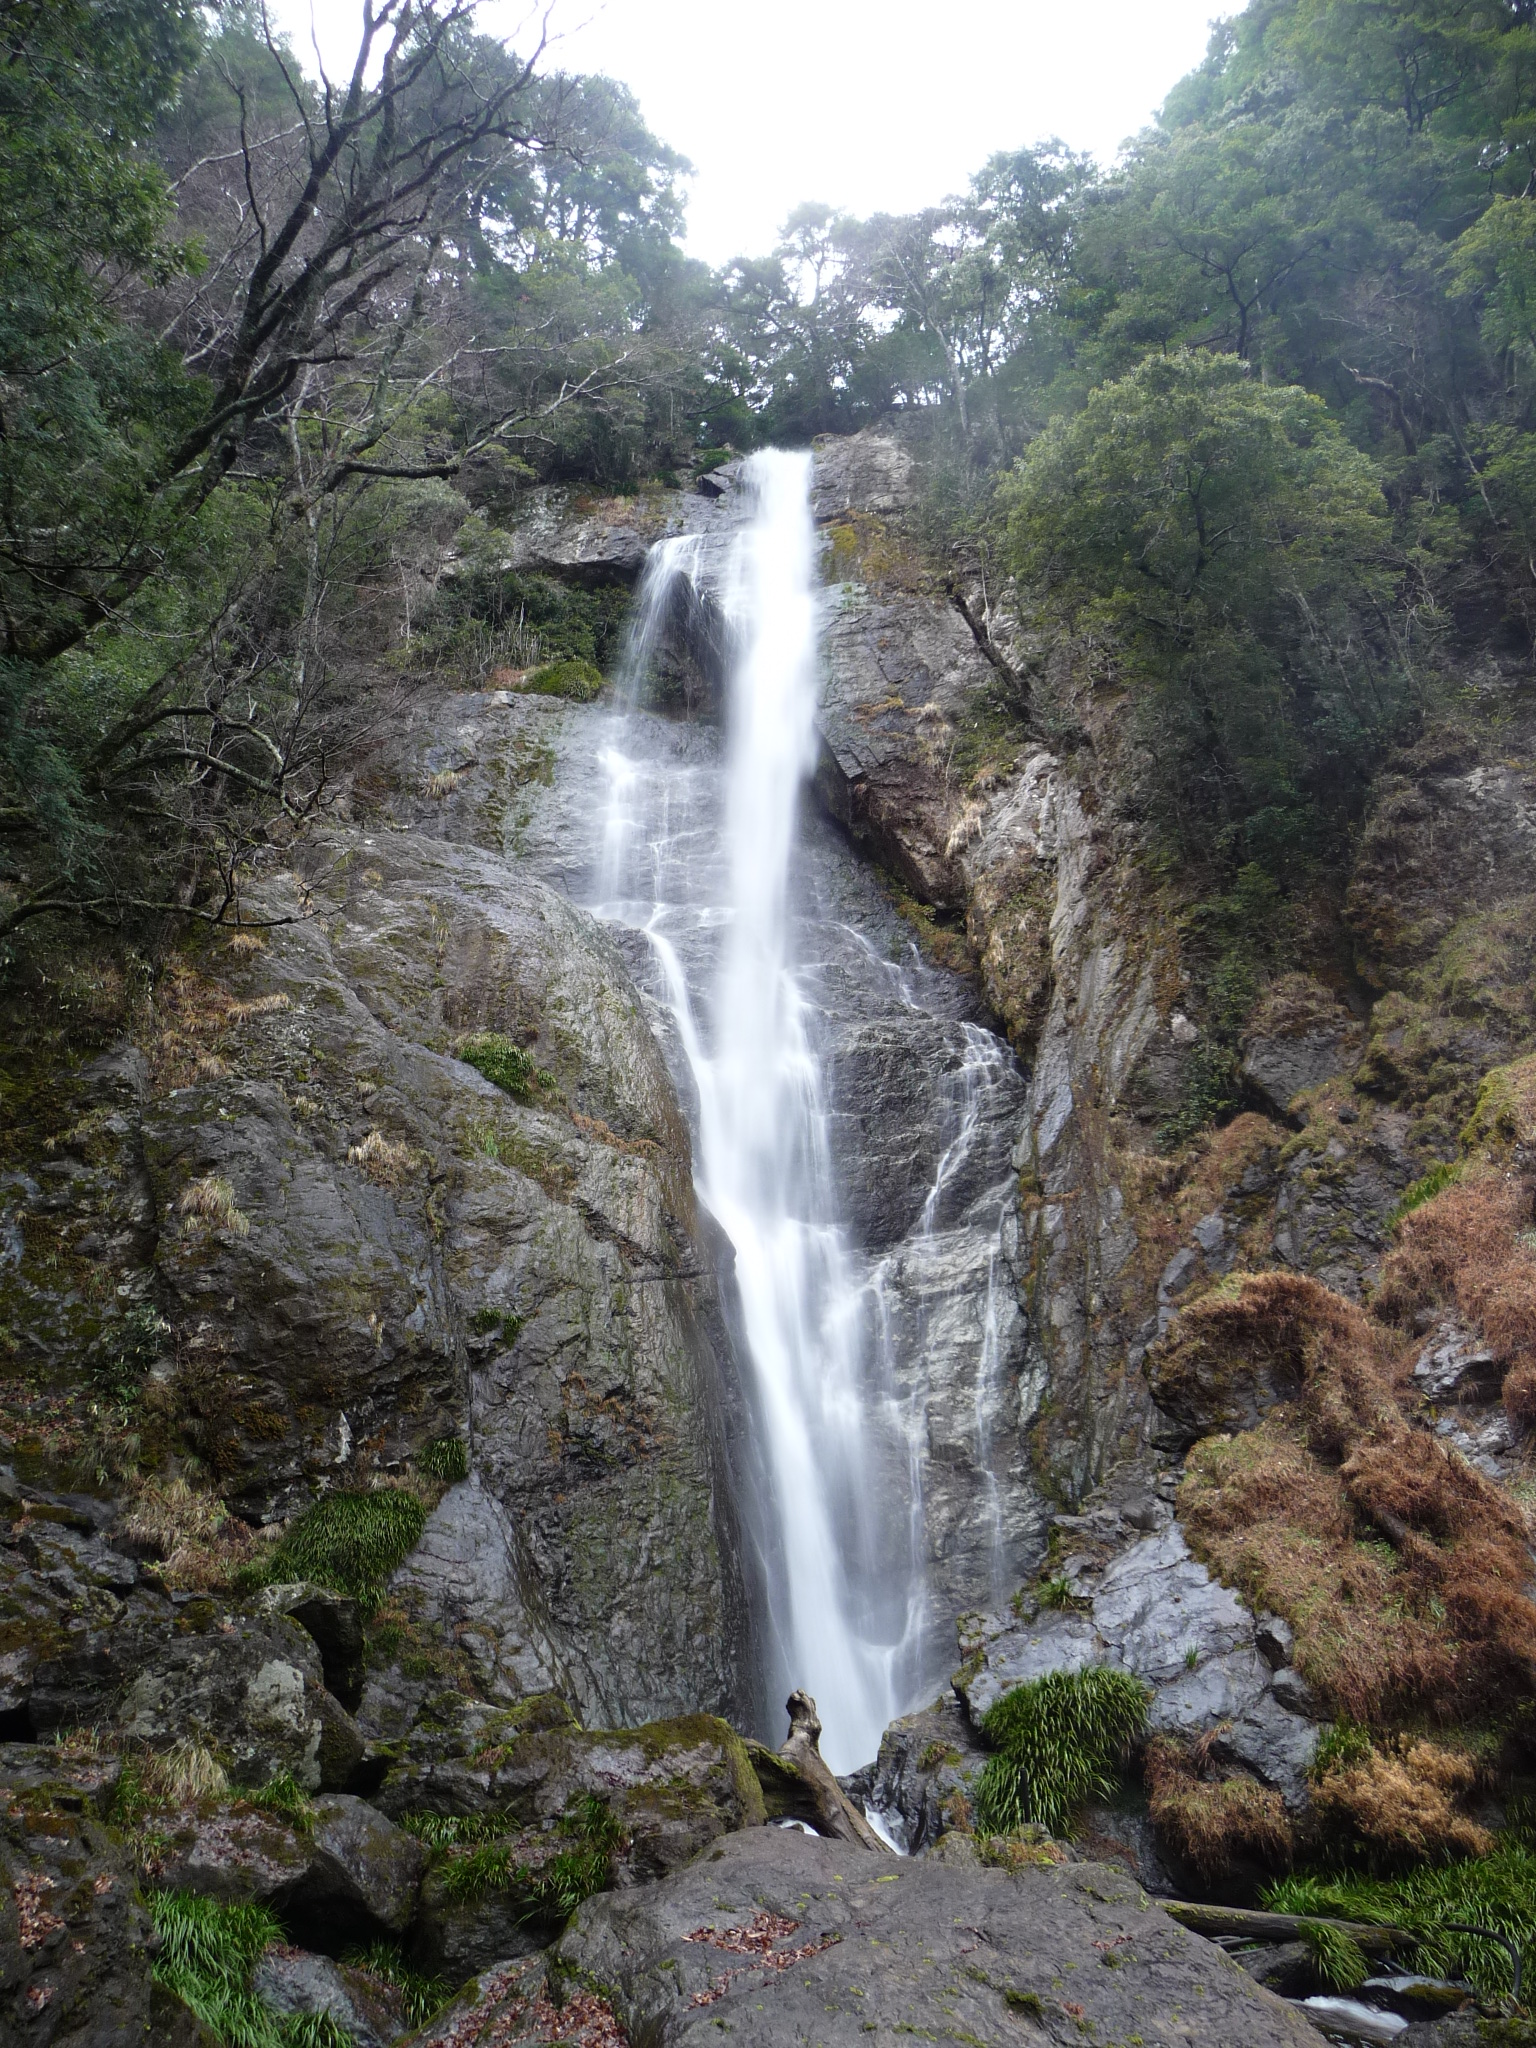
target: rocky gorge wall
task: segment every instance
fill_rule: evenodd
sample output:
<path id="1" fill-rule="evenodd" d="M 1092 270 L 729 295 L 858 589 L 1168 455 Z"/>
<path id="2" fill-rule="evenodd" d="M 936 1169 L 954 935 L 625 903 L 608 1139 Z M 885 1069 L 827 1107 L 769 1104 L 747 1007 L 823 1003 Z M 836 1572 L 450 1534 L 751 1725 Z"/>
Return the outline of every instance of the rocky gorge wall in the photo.
<path id="1" fill-rule="evenodd" d="M 729 1261 L 694 1196 L 688 1113 L 640 948 L 587 913 L 598 819 L 594 745 L 606 708 L 525 692 L 515 672 L 470 690 L 427 683 L 326 824 L 281 849 L 248 901 L 262 929 L 182 939 L 155 970 L 105 950 L 61 954 L 7 1009 L 0 1192 L 0 1339 L 9 1387 L 0 1458 L 0 1726 L 21 1812 L 71 1813 L 99 1876 L 129 1865 L 94 1836 L 123 1769 L 59 1793 L 48 1741 L 87 1726 L 128 1755 L 204 1741 L 223 1757 L 224 1792 L 167 1820 L 164 1882 L 228 1886 L 223 1830 L 281 1828 L 241 1804 L 281 1771 L 323 1807 L 320 1834 L 262 1837 L 270 1895 L 313 1942 L 353 1835 L 379 1826 L 380 1884 L 346 1911 L 460 1973 L 514 1957 L 533 1939 L 506 1903 L 461 1910 L 403 1823 L 475 1815 L 549 1851 L 584 1797 L 619 1798 L 639 1846 L 618 1882 L 655 1882 L 722 1833 L 756 1825 L 774 1774 L 719 1721 L 755 1719 L 749 1411 L 732 1350 Z M 976 563 L 925 538 L 918 459 L 894 433 L 820 446 L 812 486 L 827 586 L 826 679 L 814 789 L 819 982 L 848 996 L 824 1051 L 851 1232 L 925 1342 L 923 1462 L 930 1620 L 956 1685 L 896 1725 L 854 1788 L 916 1852 L 968 1832 L 990 1703 L 1036 1674 L 1111 1663 L 1144 1680 L 1173 1793 L 1090 1814 L 1087 1843 L 1157 1890 L 1251 1888 L 1291 1853 L 1202 1868 L 1171 1801 L 1214 1798 L 1262 1812 L 1270 1843 L 1311 1840 L 1319 1737 L 1352 1698 L 1349 1655 L 1283 1613 L 1285 1585 L 1236 1540 L 1242 1458 L 1270 1458 L 1343 1559 L 1325 1594 L 1379 1615 L 1412 1577 L 1412 1628 L 1453 1612 L 1468 1652 L 1437 1693 L 1392 1695 L 1448 1740 L 1501 1690 L 1530 1684 L 1527 1422 L 1513 1375 L 1536 1358 L 1536 1328 L 1497 1311 L 1532 1280 L 1528 1180 L 1534 1165 L 1536 731 L 1524 670 L 1491 659 L 1377 780 L 1329 934 L 1276 969 L 1242 1026 L 1242 1112 L 1184 1142 L 1168 1138 L 1216 1028 L 1186 946 L 1188 906 L 1149 853 L 1116 683 L 1080 651 L 1036 638 Z M 535 491 L 507 535 L 509 565 L 580 589 L 631 585 L 657 538 L 729 531 L 731 475 L 702 491 L 610 500 Z M 317 1496 L 408 1491 L 426 1520 L 370 1606 L 250 1570 Z M 968 1027 L 996 1023 L 1017 1055 L 989 1097 L 983 1146 L 1011 1183 L 980 1263 L 968 1184 L 921 1255 L 910 1241 L 962 1097 Z M 659 649 L 678 772 L 711 764 L 721 640 L 706 574 Z M 1508 1612 L 1491 1622 L 1455 1574 L 1471 1525 L 1497 1539 Z M 597 1914 L 572 1954 L 634 1942 L 637 2013 L 668 1928 Z M 1508 1786 L 1490 1767 L 1442 1803 L 1451 1830 L 1499 1826 Z M 977 1430 L 982 1272 L 1003 1276 L 988 1432 Z M 1411 1492 L 1383 1478 L 1383 1449 L 1441 1460 Z M 521 1056 L 499 1084 L 463 1055 L 485 1033 Z M 927 1008 L 890 997 L 916 940 Z M 1403 1197 L 1440 1166 L 1447 1192 L 1403 1222 Z"/>

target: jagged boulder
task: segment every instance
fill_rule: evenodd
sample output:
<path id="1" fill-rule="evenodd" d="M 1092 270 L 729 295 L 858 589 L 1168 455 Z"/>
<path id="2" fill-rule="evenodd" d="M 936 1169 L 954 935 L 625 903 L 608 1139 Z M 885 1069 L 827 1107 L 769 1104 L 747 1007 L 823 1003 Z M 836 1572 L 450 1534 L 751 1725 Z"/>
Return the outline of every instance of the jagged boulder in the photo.
<path id="1" fill-rule="evenodd" d="M 123 1740 L 157 1750 L 194 1735 L 224 1754 L 238 1783 L 259 1785 L 285 1769 L 309 1790 L 346 1787 L 359 1771 L 367 1744 L 349 1714 L 325 1688 L 321 1658 L 311 1634 L 280 1612 L 255 1612 L 222 1596 L 173 1594 L 101 1538 L 54 1519 L 43 1502 L 0 1532 L 0 1726 L 16 1735 L 44 1738 L 76 1727 L 111 1726 Z"/>
<path id="2" fill-rule="evenodd" d="M 165 1839 L 153 1852 L 153 1873 L 158 1883 L 231 1902 L 248 1900 L 273 1908 L 288 1926 L 320 1949 L 337 1953 L 352 1943 L 402 1936 L 413 1920 L 428 1858 L 420 1843 L 365 1801 L 352 1795 L 322 1796 L 297 1818 L 246 1806 L 211 1803 L 158 1819 L 156 1833 Z"/>
<path id="3" fill-rule="evenodd" d="M 1311 976 L 1290 973 L 1271 986 L 1249 1022 L 1243 1041 L 1242 1078 L 1270 1110 L 1284 1116 L 1297 1096 L 1343 1074 L 1357 1062 L 1365 1039 L 1362 1028 L 1338 1000 Z"/>
<path id="4" fill-rule="evenodd" d="M 702 1714 L 621 1731 L 583 1731 L 559 1696 L 544 1695 L 507 1710 L 445 1694 L 434 1699 L 410 1736 L 393 1745 L 394 1760 L 376 1797 L 382 1809 L 398 1818 L 471 1819 L 463 1839 L 439 1851 L 426 1878 L 411 1945 L 420 1963 L 436 1971 L 461 1975 L 534 1950 L 548 1940 L 570 1909 L 559 1902 L 570 1885 L 641 1884 L 682 1866 L 730 1831 L 763 1824 L 765 1802 L 747 1747 L 726 1722 Z"/>
<path id="5" fill-rule="evenodd" d="M 356 2048 L 386 2048 L 410 2030 L 402 2014 L 403 2000 L 377 1979 L 325 1956 L 285 1947 L 267 1949 L 252 1974 L 252 1990 L 273 2012 L 286 2016 L 327 2016 L 350 2037 Z"/>
<path id="6" fill-rule="evenodd" d="M 914 1856 L 934 1846 L 947 1832 L 971 1827 L 974 1783 L 988 1755 L 959 1698 L 951 1692 L 923 1710 L 898 1718 L 885 1729 L 875 1763 L 842 1782 L 852 1799 L 875 1816 L 900 1849 Z"/>
<path id="7" fill-rule="evenodd" d="M 103 1824 L 99 1810 L 107 1781 L 90 1762 L 81 1769 L 46 1752 L 26 1754 L 9 1745 L 0 1755 L 0 2037 L 28 2048 L 68 2043 L 68 2048 L 140 2048 L 151 2032 L 150 1927 L 129 1857 Z M 155 2038 L 185 2048 L 197 2039 L 188 2014 L 179 2009 L 157 2013 Z"/>

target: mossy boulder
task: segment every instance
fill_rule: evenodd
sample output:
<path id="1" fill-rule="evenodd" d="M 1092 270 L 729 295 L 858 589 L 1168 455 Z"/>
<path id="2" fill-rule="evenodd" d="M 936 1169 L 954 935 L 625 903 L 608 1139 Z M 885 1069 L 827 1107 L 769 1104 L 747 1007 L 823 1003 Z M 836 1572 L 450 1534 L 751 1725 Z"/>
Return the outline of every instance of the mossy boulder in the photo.
<path id="1" fill-rule="evenodd" d="M 601 1796 L 627 1837 L 619 1861 L 633 1877 L 652 1877 L 689 1859 L 724 1832 L 762 1824 L 767 1817 L 763 1794 L 746 1745 L 728 1723 L 711 1715 L 691 1715 L 626 1730 L 582 1730 L 547 1696 L 528 1714 L 469 1705 L 451 1727 L 444 1716 L 393 1746 L 394 1759 L 376 1799 L 382 1809 L 407 1824 L 424 1815 L 503 1817 L 509 1830 L 557 1824 L 584 1796 Z"/>
<path id="2" fill-rule="evenodd" d="M 1490 1071 L 1479 1086 L 1474 1110 L 1462 1133 L 1463 1149 L 1526 1175 L 1536 1169 L 1536 1057 L 1529 1057 Z"/>
<path id="3" fill-rule="evenodd" d="M 177 1813 L 155 1813 L 152 1828 L 165 1844 L 154 1852 L 154 1877 L 164 1887 L 230 1903 L 246 1902 L 269 1907 L 307 1943 L 335 1955 L 349 1944 L 403 1936 L 414 1918 L 428 1858 L 422 1844 L 360 1797 L 324 1795 L 293 1815 L 245 1802 L 207 1801 Z"/>
<path id="4" fill-rule="evenodd" d="M 21 1759 L 10 1746 L 0 1752 L 0 2037 L 8 2042 L 69 2043 L 71 2048 L 123 2048 L 128 2042 L 151 2039 L 181 2045 L 193 2036 L 151 2026 L 150 1927 L 129 1857 L 98 1814 L 94 1797 L 83 1794 L 67 1761 L 54 1773 L 38 1769 L 37 1753 Z"/>

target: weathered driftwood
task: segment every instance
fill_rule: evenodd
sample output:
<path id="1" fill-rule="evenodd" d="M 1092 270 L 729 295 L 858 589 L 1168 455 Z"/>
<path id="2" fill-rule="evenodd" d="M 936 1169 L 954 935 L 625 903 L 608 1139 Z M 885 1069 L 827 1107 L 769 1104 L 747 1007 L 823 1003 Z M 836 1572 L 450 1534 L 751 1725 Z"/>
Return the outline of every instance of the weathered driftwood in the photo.
<path id="1" fill-rule="evenodd" d="M 1161 1900 L 1162 1909 L 1189 1929 L 1206 1936 L 1233 1935 L 1271 1943 L 1296 1940 L 1307 1925 L 1317 1925 L 1320 1919 L 1349 1935 L 1366 1953 L 1382 1953 L 1409 1943 L 1412 1937 L 1403 1929 L 1334 1919 L 1330 1916 L 1311 1916 L 1269 1912 L 1174 1900 Z"/>
<path id="2" fill-rule="evenodd" d="M 822 1834 L 883 1854 L 893 1853 L 849 1800 L 819 1752 L 820 1723 L 814 1702 L 803 1690 L 796 1689 L 786 1702 L 791 1731 L 778 1756 L 793 1769 L 809 1794 L 814 1805 L 814 1824 Z"/>

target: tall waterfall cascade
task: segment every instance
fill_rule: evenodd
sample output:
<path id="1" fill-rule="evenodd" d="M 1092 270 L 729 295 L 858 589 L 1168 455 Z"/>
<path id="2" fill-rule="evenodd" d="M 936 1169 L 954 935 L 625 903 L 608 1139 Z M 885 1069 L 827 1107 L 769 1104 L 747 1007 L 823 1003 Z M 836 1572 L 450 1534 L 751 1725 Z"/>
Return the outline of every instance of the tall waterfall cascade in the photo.
<path id="1" fill-rule="evenodd" d="M 843 1772 L 871 1759 L 889 1720 L 933 1695 L 953 1659 L 955 1601 L 986 1602 L 1004 1588 L 1019 1534 L 1000 1446 L 1016 1421 L 1022 1322 L 1010 1260 L 1017 1221 L 1009 1149 L 1023 1083 L 1008 1049 L 968 1012 L 963 990 L 920 960 L 891 912 L 804 801 L 816 759 L 821 594 L 807 455 L 768 451 L 745 464 L 738 520 L 710 552 L 696 533 L 654 548 L 637 599 L 621 700 L 600 758 L 604 780 L 593 908 L 626 933 L 694 1127 L 696 1190 L 731 1246 L 729 1295 L 745 1383 L 748 1453 L 738 1506 L 758 1578 L 763 1732 L 771 1733 L 789 1689 L 801 1685 L 819 1701 L 827 1758 Z M 725 626 L 727 682 L 721 735 L 639 710 L 647 669 L 666 621 L 704 582 Z M 907 1128 L 878 1129 L 903 1106 L 860 1084 L 894 1063 L 917 1100 Z"/>

